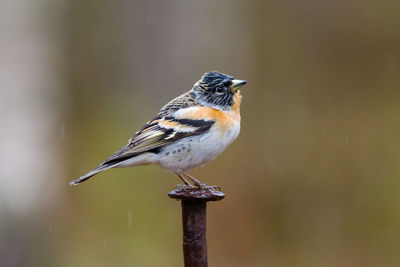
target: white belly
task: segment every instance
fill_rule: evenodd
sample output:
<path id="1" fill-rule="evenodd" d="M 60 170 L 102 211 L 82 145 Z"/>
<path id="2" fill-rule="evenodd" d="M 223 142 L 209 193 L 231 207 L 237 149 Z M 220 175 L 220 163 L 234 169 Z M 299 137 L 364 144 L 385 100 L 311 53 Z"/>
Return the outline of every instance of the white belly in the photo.
<path id="1" fill-rule="evenodd" d="M 164 148 L 158 155 L 154 157 L 155 163 L 172 172 L 186 171 L 203 165 L 211 161 L 223 152 L 237 137 L 240 131 L 240 123 L 236 123 L 238 124 L 222 132 L 219 128 L 214 126 L 205 134 L 199 136 L 189 137 L 175 143 Z"/>

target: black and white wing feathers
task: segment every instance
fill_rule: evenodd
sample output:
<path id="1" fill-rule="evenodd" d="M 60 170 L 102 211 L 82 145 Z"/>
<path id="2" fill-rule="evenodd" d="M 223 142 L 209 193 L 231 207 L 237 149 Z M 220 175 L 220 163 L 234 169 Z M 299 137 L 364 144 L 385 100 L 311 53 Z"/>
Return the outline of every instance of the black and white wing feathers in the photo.
<path id="1" fill-rule="evenodd" d="M 152 152 L 156 153 L 163 147 L 176 141 L 187 137 L 201 134 L 209 130 L 214 123 L 214 121 L 182 119 L 177 119 L 172 115 L 178 110 L 188 108 L 197 105 L 199 105 L 194 98 L 194 96 L 190 91 L 172 100 L 161 109 L 158 115 L 148 122 L 130 138 L 129 143 L 123 148 L 115 153 L 104 161 L 103 164 L 121 161 L 145 152 Z"/>

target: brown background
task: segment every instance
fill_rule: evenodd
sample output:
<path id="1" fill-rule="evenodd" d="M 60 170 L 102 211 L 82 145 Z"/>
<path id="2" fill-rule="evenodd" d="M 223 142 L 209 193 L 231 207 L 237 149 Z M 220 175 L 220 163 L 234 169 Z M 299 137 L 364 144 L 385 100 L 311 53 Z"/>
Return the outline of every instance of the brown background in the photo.
<path id="1" fill-rule="evenodd" d="M 222 156 L 192 174 L 207 183 L 221 185 L 227 196 L 224 201 L 210 205 L 208 216 L 209 266 L 397 266 L 400 262 L 400 126 L 399 122 L 400 48 L 400 6 L 398 1 L 298 1 L 294 0 L 248 1 L 92 1 L 8 0 L 0 2 L 0 90 L 1 94 L 0 159 L 0 266 L 182 266 L 180 205 L 165 195 L 179 180 L 155 166 L 107 171 L 78 187 L 69 187 L 68 182 L 92 168 L 126 143 L 129 137 L 171 99 L 189 89 L 205 71 L 218 70 L 249 81 L 243 91 L 241 135 Z"/>

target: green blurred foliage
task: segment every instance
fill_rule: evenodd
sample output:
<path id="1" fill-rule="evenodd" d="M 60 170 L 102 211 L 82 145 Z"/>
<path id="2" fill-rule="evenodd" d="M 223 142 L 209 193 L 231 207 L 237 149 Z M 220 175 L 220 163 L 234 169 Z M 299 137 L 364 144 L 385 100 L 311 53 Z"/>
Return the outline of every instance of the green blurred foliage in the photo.
<path id="1" fill-rule="evenodd" d="M 209 205 L 208 220 L 209 266 L 398 266 L 400 259 L 400 178 L 399 106 L 400 66 L 399 4 L 395 1 L 277 1 L 65 1 L 61 8 L 55 1 L 48 1 L 48 13 L 58 9 L 58 16 L 45 15 L 42 19 L 62 48 L 64 101 L 58 125 L 65 124 L 65 133 L 59 151 L 63 156 L 64 174 L 50 179 L 63 179 L 58 188 L 59 199 L 48 199 L 56 204 L 39 214 L 31 214 L 27 219 L 9 218 L 3 233 L 22 231 L 24 266 L 182 266 L 180 205 L 166 196 L 179 180 L 175 176 L 152 166 L 107 171 L 77 187 L 69 187 L 67 182 L 93 168 L 106 157 L 124 145 L 130 136 L 168 101 L 191 88 L 204 72 L 215 69 L 249 81 L 243 91 L 241 135 L 224 154 L 204 168 L 193 171 L 194 175 L 207 184 L 219 184 L 227 195 L 225 200 Z M 10 247 L 4 243 L 0 249 L 6 250 Z"/>

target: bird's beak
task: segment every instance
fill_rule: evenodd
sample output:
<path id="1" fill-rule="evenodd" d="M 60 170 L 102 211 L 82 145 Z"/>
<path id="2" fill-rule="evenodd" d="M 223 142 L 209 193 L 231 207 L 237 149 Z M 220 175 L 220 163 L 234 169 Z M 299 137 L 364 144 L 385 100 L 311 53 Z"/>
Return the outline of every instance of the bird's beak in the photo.
<path id="1" fill-rule="evenodd" d="M 235 93 L 243 86 L 248 82 L 245 80 L 239 80 L 235 79 L 233 80 L 232 81 L 231 89 L 233 93 Z"/>

